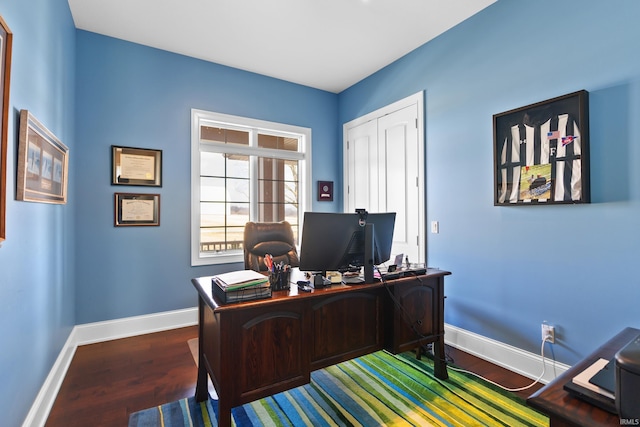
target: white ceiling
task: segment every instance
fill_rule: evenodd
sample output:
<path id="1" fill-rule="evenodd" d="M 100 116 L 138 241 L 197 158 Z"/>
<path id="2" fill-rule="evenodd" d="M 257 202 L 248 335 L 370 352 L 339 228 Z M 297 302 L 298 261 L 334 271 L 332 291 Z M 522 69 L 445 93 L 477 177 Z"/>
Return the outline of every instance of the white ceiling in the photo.
<path id="1" fill-rule="evenodd" d="M 332 92 L 338 93 L 432 39 L 491 4 L 497 0 L 68 0 L 76 28 L 289 81 Z"/>

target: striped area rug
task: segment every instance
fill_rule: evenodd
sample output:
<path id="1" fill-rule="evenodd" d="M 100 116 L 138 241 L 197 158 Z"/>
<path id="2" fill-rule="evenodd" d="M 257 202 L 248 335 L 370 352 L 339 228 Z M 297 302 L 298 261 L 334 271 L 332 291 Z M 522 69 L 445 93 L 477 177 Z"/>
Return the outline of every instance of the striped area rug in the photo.
<path id="1" fill-rule="evenodd" d="M 526 406 L 520 398 L 511 393 L 505 392 L 475 377 L 449 370 L 449 380 L 443 381 L 433 377 L 433 362 L 427 357 L 417 360 L 412 352 L 395 355 L 381 351 L 324 369 L 312 372 L 309 384 L 237 407 L 232 409 L 233 423 L 237 426 L 425 426 L 549 426 L 549 419 Z M 216 426 L 217 400 L 196 403 L 193 397 L 131 414 L 128 427 L 149 427 Z"/>

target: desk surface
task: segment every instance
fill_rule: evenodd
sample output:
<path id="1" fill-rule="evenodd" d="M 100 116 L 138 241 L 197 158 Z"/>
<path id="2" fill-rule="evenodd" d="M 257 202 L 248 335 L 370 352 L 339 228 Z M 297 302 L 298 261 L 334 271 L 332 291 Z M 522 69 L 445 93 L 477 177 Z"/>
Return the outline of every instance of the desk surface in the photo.
<path id="1" fill-rule="evenodd" d="M 197 289 L 206 304 L 216 311 L 237 310 L 245 308 L 250 305 L 258 305 L 272 303 L 287 299 L 296 298 L 315 298 L 333 293 L 347 292 L 356 289 L 365 290 L 384 286 L 383 282 L 377 281 L 371 284 L 353 284 L 349 285 L 341 284 L 333 284 L 329 286 L 312 290 L 311 292 L 300 291 L 296 285 L 297 281 L 305 279 L 304 273 L 294 267 L 290 277 L 291 285 L 289 290 L 273 291 L 270 298 L 259 299 L 228 304 L 221 304 L 213 297 L 211 287 L 211 280 L 213 276 L 208 276 L 192 279 L 192 283 Z M 451 274 L 451 272 L 429 268 L 424 275 L 418 276 L 424 278 L 430 278 L 446 276 Z M 394 284 L 406 281 L 414 280 L 416 276 L 409 276 L 391 280 L 393 281 L 388 282 Z"/>
<path id="2" fill-rule="evenodd" d="M 550 416 L 552 426 L 581 426 L 585 427 L 596 426 L 620 426 L 620 420 L 618 416 L 601 409 L 573 396 L 563 389 L 564 384 L 591 365 L 600 358 L 609 359 L 613 358 L 616 352 L 634 338 L 640 334 L 640 330 L 633 328 L 626 328 L 591 354 L 534 394 L 527 399 L 527 403 L 531 406 Z"/>

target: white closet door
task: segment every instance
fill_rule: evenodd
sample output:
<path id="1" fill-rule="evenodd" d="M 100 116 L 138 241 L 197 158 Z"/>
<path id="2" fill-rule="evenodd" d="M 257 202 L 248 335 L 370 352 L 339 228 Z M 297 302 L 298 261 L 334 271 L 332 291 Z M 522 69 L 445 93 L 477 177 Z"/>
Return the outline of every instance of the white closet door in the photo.
<path id="1" fill-rule="evenodd" d="M 345 198 L 344 202 L 345 212 L 354 212 L 356 208 L 364 208 L 371 212 L 396 212 L 396 220 L 392 256 L 402 253 L 408 256 L 411 262 L 425 262 L 424 201 L 424 161 L 422 105 L 422 92 L 348 123 L 344 125 L 345 148 L 344 157 Z"/>
<path id="2" fill-rule="evenodd" d="M 380 156 L 379 168 L 380 172 L 379 193 L 384 199 L 380 211 L 396 211 L 396 216 L 392 254 L 404 253 L 412 263 L 420 261 L 419 226 L 419 198 L 418 175 L 419 162 L 418 147 L 417 111 L 415 106 L 411 106 L 379 118 L 378 123 L 378 132 L 379 150 L 385 153 Z"/>
<path id="3" fill-rule="evenodd" d="M 355 212 L 355 208 L 364 208 L 371 212 L 378 211 L 378 202 L 379 198 L 377 193 L 378 167 L 371 167 L 378 164 L 377 122 L 373 120 L 362 124 L 349 130 L 347 135 L 348 141 L 347 157 L 345 163 L 349 166 L 345 169 L 347 177 L 347 202 L 345 206 L 345 212 Z"/>

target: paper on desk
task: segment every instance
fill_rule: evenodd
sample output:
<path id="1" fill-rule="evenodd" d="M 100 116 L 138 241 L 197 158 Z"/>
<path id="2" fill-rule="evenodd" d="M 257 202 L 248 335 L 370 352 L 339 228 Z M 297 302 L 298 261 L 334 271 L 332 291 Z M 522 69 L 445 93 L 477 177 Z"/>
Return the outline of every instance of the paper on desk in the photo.
<path id="1" fill-rule="evenodd" d="M 597 386 L 589 381 L 593 376 L 606 366 L 610 361 L 605 359 L 600 358 L 589 367 L 573 378 L 572 381 L 580 386 L 607 397 L 615 400 L 615 396 L 608 391 Z"/>
<path id="2" fill-rule="evenodd" d="M 240 270 L 220 274 L 213 276 L 212 280 L 216 282 L 223 290 L 231 290 L 243 288 L 255 285 L 259 285 L 268 283 L 268 277 L 258 272 L 251 270 Z"/>

